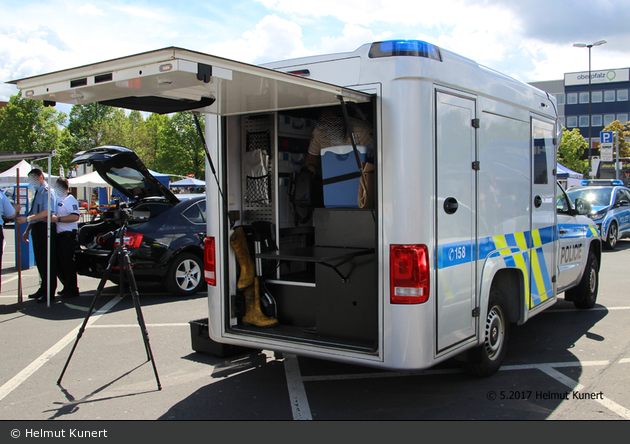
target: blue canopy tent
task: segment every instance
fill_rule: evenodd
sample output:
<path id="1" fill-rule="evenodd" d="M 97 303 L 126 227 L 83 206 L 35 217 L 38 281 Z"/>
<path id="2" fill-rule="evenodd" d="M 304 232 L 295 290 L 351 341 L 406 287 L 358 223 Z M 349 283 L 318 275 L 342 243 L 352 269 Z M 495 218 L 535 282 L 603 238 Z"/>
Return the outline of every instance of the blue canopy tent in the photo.
<path id="1" fill-rule="evenodd" d="M 573 185 L 579 185 L 583 178 L 583 174 L 578 173 L 564 166 L 557 162 L 557 178 L 563 185 L 566 190 Z"/>
<path id="2" fill-rule="evenodd" d="M 170 188 L 193 188 L 195 193 L 199 187 L 205 187 L 206 183 L 205 181 L 193 178 L 187 178 L 174 182 L 170 183 Z"/>

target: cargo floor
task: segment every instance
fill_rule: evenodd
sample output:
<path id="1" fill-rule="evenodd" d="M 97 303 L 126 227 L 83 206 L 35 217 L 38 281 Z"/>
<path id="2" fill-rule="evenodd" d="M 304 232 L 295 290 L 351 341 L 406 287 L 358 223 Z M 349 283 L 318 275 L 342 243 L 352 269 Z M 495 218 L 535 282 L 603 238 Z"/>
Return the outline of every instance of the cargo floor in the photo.
<path id="1" fill-rule="evenodd" d="M 262 328 L 251 326 L 238 325 L 232 327 L 231 331 L 235 333 L 280 340 L 285 340 L 289 339 L 292 342 L 297 342 L 332 348 L 342 349 L 371 354 L 376 352 L 376 346 L 373 341 L 365 341 L 319 335 L 314 327 L 310 328 L 281 325 L 271 328 Z"/>

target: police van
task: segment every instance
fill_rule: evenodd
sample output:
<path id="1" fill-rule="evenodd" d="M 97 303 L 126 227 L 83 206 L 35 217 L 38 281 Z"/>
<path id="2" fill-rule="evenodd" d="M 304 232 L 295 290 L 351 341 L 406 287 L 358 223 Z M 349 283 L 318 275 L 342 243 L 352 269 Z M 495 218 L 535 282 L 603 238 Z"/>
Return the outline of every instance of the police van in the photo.
<path id="1" fill-rule="evenodd" d="M 571 202 L 556 182 L 556 152 L 562 132 L 555 99 L 546 93 L 424 41 L 408 40 L 369 43 L 352 52 L 303 58 L 257 66 L 173 47 L 15 81 L 25 98 L 73 104 L 97 103 L 161 114 L 189 110 L 205 117 L 207 189 L 207 232 L 204 273 L 208 284 L 209 338 L 227 348 L 241 346 L 387 369 L 424 369 L 455 356 L 472 375 L 487 376 L 498 370 L 505 356 L 510 324 L 522 324 L 555 303 L 560 292 L 579 307 L 592 308 L 597 296 L 601 241 L 584 202 Z M 321 176 L 307 177 L 308 191 L 296 194 L 308 156 L 308 149 L 324 108 L 343 118 L 348 143 L 322 148 L 319 159 Z M 372 136 L 371 146 L 358 144 L 351 130 L 357 121 L 369 128 Z M 303 208 L 302 197 L 324 196 Z"/>

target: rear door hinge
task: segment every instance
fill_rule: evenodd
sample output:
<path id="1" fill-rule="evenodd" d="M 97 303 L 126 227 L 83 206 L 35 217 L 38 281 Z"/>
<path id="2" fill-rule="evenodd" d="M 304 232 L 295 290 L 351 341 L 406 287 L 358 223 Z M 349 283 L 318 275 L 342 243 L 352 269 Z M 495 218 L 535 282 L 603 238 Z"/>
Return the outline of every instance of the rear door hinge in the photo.
<path id="1" fill-rule="evenodd" d="M 476 129 L 480 128 L 480 120 L 477 118 L 473 119 L 472 119 L 471 123 L 473 128 L 477 128 Z"/>
<path id="2" fill-rule="evenodd" d="M 472 317 L 479 317 L 479 313 L 480 313 L 479 307 L 477 307 L 472 310 Z"/>
<path id="3" fill-rule="evenodd" d="M 476 171 L 479 171 L 480 169 L 480 162 L 478 161 L 473 161 L 472 164 L 472 169 Z"/>
<path id="4" fill-rule="evenodd" d="M 212 73 L 212 66 L 201 63 L 198 63 L 198 66 L 197 79 L 204 82 L 204 83 L 208 83 L 211 81 Z"/>

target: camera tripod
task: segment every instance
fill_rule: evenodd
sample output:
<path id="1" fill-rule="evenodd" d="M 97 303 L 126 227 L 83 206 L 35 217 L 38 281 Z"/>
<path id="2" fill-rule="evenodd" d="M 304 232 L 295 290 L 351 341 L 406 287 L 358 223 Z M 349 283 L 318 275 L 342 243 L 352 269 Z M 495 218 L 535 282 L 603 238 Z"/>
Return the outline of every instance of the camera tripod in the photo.
<path id="1" fill-rule="evenodd" d="M 127 222 L 125 221 L 119 230 L 118 237 L 119 241 L 109 259 L 108 265 L 105 271 L 97 289 L 87 315 L 79 331 L 75 342 L 61 374 L 57 382 L 59 386 L 76 348 L 85 330 L 86 326 L 104 287 L 111 274 L 113 267 L 117 264 L 120 270 L 120 277 L 119 281 L 120 297 L 124 297 L 124 287 L 125 277 L 128 282 L 138 321 L 141 331 L 147 355 L 147 360 L 151 361 L 159 391 L 161 386 L 153 356 L 149 342 L 148 334 L 142 313 L 139 301 L 139 295 L 136 282 L 131 267 L 129 256 L 129 252 L 124 242 L 124 238 L 127 230 Z M 116 235 L 112 231 L 109 237 Z M 109 238 L 105 234 L 104 239 Z"/>

